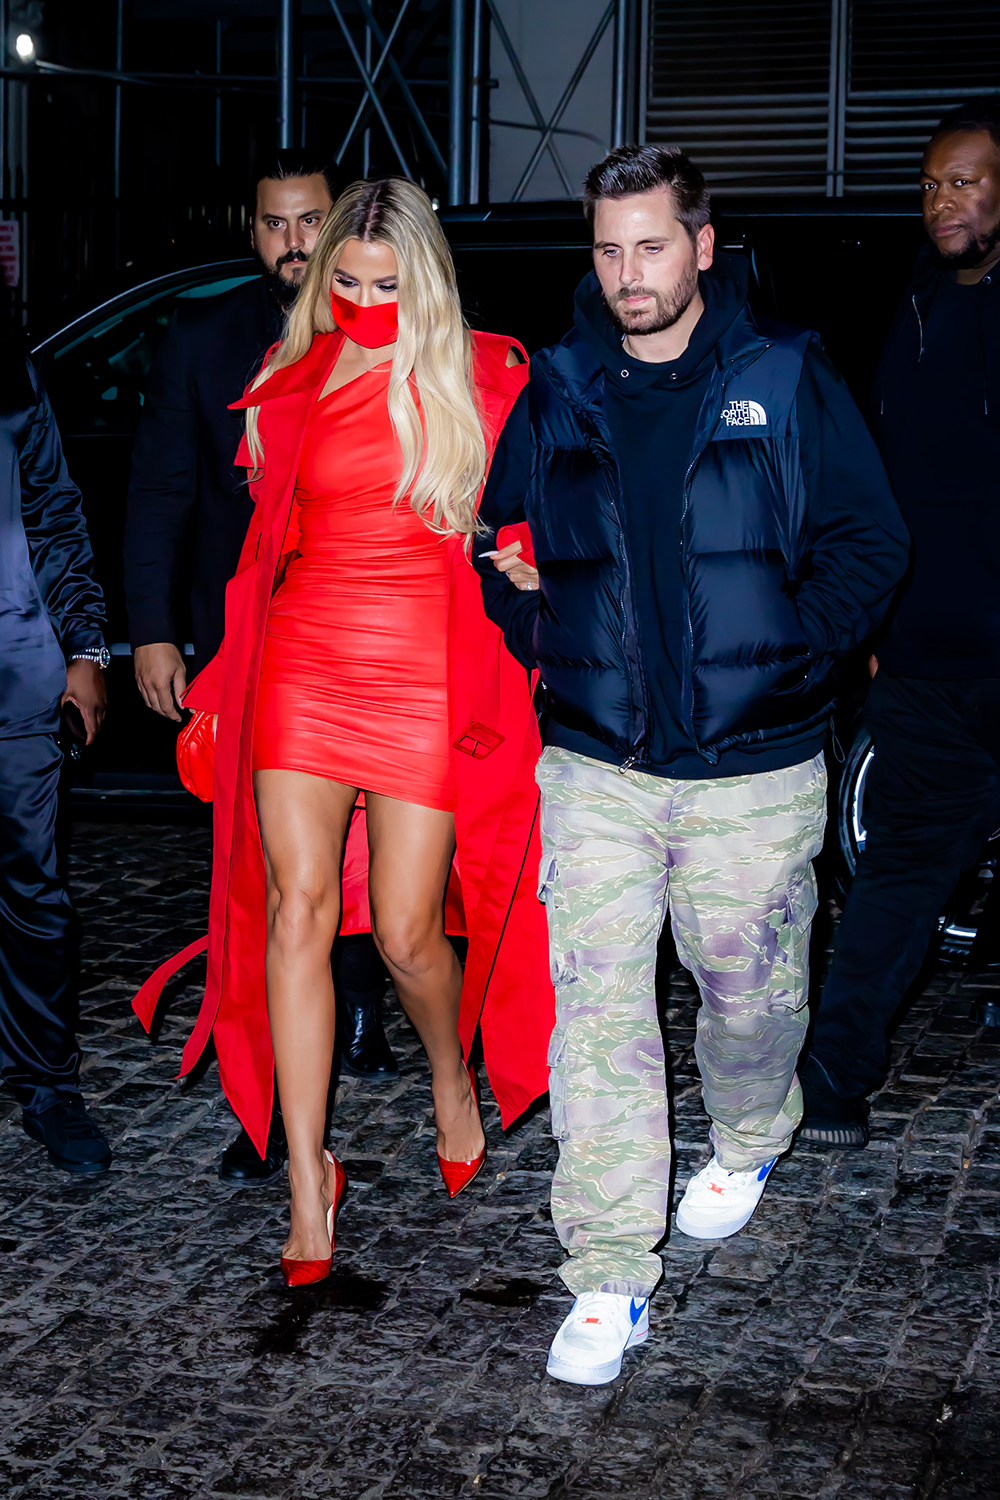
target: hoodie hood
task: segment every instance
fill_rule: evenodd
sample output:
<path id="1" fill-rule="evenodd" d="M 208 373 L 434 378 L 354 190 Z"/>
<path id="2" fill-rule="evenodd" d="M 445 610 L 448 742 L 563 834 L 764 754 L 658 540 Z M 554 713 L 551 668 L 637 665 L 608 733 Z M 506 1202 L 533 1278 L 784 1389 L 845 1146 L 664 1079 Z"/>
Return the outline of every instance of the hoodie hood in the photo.
<path id="1" fill-rule="evenodd" d="M 626 352 L 621 331 L 609 312 L 595 272 L 591 271 L 578 286 L 574 298 L 575 326 L 612 381 L 626 389 L 669 383 L 672 388 L 701 376 L 708 364 L 714 361 L 716 345 L 746 307 L 748 271 L 744 258 L 719 254 L 708 271 L 699 274 L 699 286 L 706 308 L 694 328 L 687 348 L 676 360 L 658 363 L 637 360 Z"/>

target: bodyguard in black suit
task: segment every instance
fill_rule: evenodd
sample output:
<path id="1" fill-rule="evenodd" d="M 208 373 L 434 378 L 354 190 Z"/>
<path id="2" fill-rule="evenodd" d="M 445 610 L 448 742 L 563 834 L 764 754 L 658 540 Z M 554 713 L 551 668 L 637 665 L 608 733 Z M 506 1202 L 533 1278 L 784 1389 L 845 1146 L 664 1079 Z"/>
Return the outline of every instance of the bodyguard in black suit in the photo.
<path id="1" fill-rule="evenodd" d="M 106 700 L 103 674 L 108 658 L 103 637 L 104 607 L 77 487 L 69 479 L 53 414 L 34 368 L 9 348 L 0 350 L 0 804 L 0 1073 L 22 1108 L 25 1133 L 47 1145 L 53 1162 L 72 1173 L 105 1172 L 112 1161 L 108 1144 L 87 1115 L 79 1089 L 79 1051 L 76 1040 L 77 978 L 73 910 L 58 867 L 55 835 L 61 755 L 59 736 L 61 715 L 71 712 L 79 732 L 90 744 L 100 728 Z"/>
<path id="2" fill-rule="evenodd" d="M 241 434 L 242 413 L 227 410 L 259 368 L 264 352 L 280 337 L 284 312 L 267 276 L 262 275 L 217 297 L 184 301 L 177 307 L 153 365 L 134 448 L 125 543 L 125 584 L 131 642 L 140 669 L 142 648 L 170 644 L 178 655 L 185 635 L 181 587 L 187 582 L 196 672 L 216 653 L 223 637 L 225 587 L 235 570 L 253 507 L 247 490 L 246 471 L 232 464 Z M 145 682 L 139 677 L 148 703 L 153 692 L 147 669 Z M 185 683 L 181 681 L 171 713 L 176 718 Z M 189 560 L 194 564 L 187 579 L 183 576 Z"/>
<path id="3" fill-rule="evenodd" d="M 223 638 L 225 587 L 235 571 L 252 510 L 244 470 L 233 465 L 242 429 L 242 414 L 230 411 L 281 332 L 320 227 L 332 204 L 332 188 L 323 163 L 300 152 L 281 152 L 257 177 L 252 218 L 252 243 L 261 265 L 261 277 L 214 298 L 179 305 L 154 362 L 133 454 L 125 538 L 125 587 L 137 682 L 149 708 L 179 722 L 187 677 L 182 653 L 181 591 L 186 572 L 190 577 L 189 606 L 197 672 L 214 656 Z M 397 1076 L 396 1064 L 382 1030 L 378 1007 L 385 985 L 385 969 L 370 938 L 341 939 L 333 951 L 341 1066 L 373 1081 Z M 225 1152 L 219 1174 L 225 1181 L 245 1183 L 267 1180 L 284 1165 L 284 1144 L 280 1120 L 276 1118 L 263 1162 L 244 1131 Z"/>

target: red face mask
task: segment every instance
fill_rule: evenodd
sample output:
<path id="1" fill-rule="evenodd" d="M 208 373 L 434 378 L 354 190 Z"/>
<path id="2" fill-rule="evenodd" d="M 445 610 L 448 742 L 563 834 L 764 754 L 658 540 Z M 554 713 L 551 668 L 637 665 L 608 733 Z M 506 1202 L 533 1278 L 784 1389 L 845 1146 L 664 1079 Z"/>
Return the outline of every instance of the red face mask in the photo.
<path id="1" fill-rule="evenodd" d="M 361 306 L 331 291 L 331 304 L 334 317 L 338 326 L 351 340 L 368 349 L 375 349 L 394 343 L 398 337 L 398 306 L 396 302 Z"/>

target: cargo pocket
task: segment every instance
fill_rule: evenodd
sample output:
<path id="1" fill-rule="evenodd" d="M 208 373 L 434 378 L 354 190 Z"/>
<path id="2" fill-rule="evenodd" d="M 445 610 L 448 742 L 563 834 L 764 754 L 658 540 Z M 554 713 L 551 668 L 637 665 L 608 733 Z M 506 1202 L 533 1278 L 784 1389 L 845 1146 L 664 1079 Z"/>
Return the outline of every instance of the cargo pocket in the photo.
<path id="1" fill-rule="evenodd" d="M 811 871 L 787 888 L 783 903 L 765 918 L 776 930 L 774 958 L 771 973 L 769 1008 L 798 1011 L 806 1004 L 808 997 L 808 963 L 811 926 L 818 904 L 815 878 Z"/>
<path id="2" fill-rule="evenodd" d="M 559 987 L 575 982 L 578 977 L 573 960 L 565 894 L 561 886 L 556 855 L 548 850 L 543 849 L 537 894 L 539 900 L 545 905 L 549 939 L 550 973 L 552 982 L 557 991 L 557 1016 Z"/>

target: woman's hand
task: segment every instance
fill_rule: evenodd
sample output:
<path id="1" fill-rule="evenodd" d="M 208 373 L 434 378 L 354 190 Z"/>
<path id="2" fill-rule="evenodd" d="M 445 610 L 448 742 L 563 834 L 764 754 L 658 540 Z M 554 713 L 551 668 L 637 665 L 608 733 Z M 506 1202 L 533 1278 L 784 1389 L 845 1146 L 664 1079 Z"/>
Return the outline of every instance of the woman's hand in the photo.
<path id="1" fill-rule="evenodd" d="M 518 557 L 522 550 L 521 541 L 515 541 L 489 555 L 495 568 L 508 576 L 518 589 L 525 591 L 537 591 L 539 574 L 536 569 Z"/>

